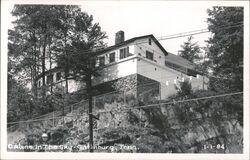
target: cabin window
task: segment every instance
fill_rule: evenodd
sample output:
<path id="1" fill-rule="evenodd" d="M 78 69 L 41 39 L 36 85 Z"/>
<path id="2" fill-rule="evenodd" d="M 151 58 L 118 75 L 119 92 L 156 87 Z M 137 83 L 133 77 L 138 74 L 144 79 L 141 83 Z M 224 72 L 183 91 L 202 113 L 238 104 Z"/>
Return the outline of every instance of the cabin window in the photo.
<path id="1" fill-rule="evenodd" d="M 62 80 L 61 79 L 61 72 L 57 72 L 56 75 L 56 81 Z"/>
<path id="2" fill-rule="evenodd" d="M 102 56 L 100 57 L 99 58 L 99 66 L 104 66 L 105 64 L 105 58 L 106 57 Z"/>
<path id="3" fill-rule="evenodd" d="M 130 56 L 129 53 L 129 47 L 124 48 L 120 49 L 120 59 L 122 59 Z"/>
<path id="4" fill-rule="evenodd" d="M 53 75 L 48 75 L 47 78 L 47 84 L 49 84 L 53 83 Z"/>
<path id="5" fill-rule="evenodd" d="M 151 38 L 149 38 L 149 42 L 148 40 L 149 45 L 151 45 Z"/>
<path id="6" fill-rule="evenodd" d="M 99 65 L 99 58 L 97 58 L 95 64 L 96 67 L 100 66 Z"/>
<path id="7" fill-rule="evenodd" d="M 153 60 L 153 53 L 148 51 L 146 51 L 146 58 L 152 60 Z"/>
<path id="8" fill-rule="evenodd" d="M 115 52 L 111 53 L 109 55 L 109 61 L 110 63 L 115 62 Z"/>

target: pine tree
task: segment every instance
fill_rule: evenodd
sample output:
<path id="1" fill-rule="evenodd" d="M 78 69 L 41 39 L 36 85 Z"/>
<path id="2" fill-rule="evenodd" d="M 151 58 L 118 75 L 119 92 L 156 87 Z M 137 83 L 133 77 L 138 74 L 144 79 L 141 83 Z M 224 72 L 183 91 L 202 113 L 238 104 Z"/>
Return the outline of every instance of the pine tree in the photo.
<path id="1" fill-rule="evenodd" d="M 43 95 L 42 93 L 43 98 L 42 102 L 45 102 L 45 93 L 47 89 L 45 85 L 45 71 L 52 68 L 52 64 L 56 64 L 60 67 L 64 69 L 66 82 L 69 76 L 69 70 L 80 73 L 80 77 L 84 77 L 85 74 L 89 75 L 93 72 L 81 72 L 81 68 L 85 70 L 89 63 L 86 57 L 90 57 L 90 55 L 85 53 L 86 50 L 91 50 L 96 47 L 104 45 L 103 39 L 106 38 L 105 32 L 101 31 L 101 26 L 97 23 L 93 23 L 93 16 L 81 11 L 80 6 L 70 5 L 15 5 L 11 14 L 17 18 L 14 22 L 14 29 L 9 30 L 9 41 L 8 45 L 9 49 L 9 63 L 14 62 L 15 66 L 13 64 L 9 71 L 18 77 L 21 75 L 27 78 L 27 83 L 31 83 L 35 96 L 37 88 L 36 79 L 38 75 L 42 75 Z M 70 56 L 72 54 L 77 54 L 77 57 L 83 61 L 78 61 Z M 49 68 L 46 68 L 46 64 L 49 60 L 50 64 Z M 91 67 L 87 67 L 87 69 L 94 69 L 93 64 Z M 87 79 L 82 79 L 80 80 L 84 81 Z M 79 53 L 83 53 L 80 56 Z"/>
<path id="2" fill-rule="evenodd" d="M 243 60 L 243 7 L 214 7 L 207 11 L 209 16 L 208 20 L 209 30 L 213 35 L 208 41 L 209 46 L 208 49 L 208 57 L 210 61 L 210 67 L 213 71 L 213 74 L 218 78 L 209 80 L 211 81 L 211 88 L 215 90 L 222 90 L 226 91 L 228 90 L 239 91 L 243 91 L 243 66 L 242 68 Z"/>
<path id="3" fill-rule="evenodd" d="M 198 44 L 196 43 L 198 42 L 193 43 L 192 41 L 193 37 L 191 36 L 189 37 L 188 37 L 187 41 L 182 45 L 181 46 L 182 50 L 179 50 L 179 54 L 178 55 L 182 57 L 191 62 L 197 62 L 195 61 L 200 60 L 200 56 L 199 55 L 201 52 L 201 50 Z"/>

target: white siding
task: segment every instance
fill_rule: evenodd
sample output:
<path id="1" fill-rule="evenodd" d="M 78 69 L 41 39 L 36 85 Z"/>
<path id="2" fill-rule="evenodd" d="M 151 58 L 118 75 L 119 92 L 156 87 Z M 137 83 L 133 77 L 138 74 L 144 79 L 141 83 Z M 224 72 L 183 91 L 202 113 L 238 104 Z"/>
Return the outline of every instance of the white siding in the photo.
<path id="1" fill-rule="evenodd" d="M 101 75 L 97 77 L 93 80 L 93 85 L 96 85 L 105 82 L 114 80 L 118 78 L 124 77 L 129 75 L 137 73 L 136 72 L 136 58 L 133 56 L 131 56 L 123 59 L 116 63 L 111 64 L 102 69 L 100 72 Z"/>
<path id="2" fill-rule="evenodd" d="M 177 82 L 182 80 L 182 77 L 186 78 L 184 79 L 189 79 L 189 76 L 186 75 L 172 69 L 158 65 L 157 65 L 153 62 L 152 61 L 145 58 L 139 58 L 137 64 L 137 73 L 146 77 L 154 80 L 158 82 L 160 82 L 161 88 L 161 98 L 164 99 L 176 93 L 177 93 L 177 91 L 175 87 L 175 81 Z M 192 77 L 192 79 L 190 82 L 192 86 L 193 90 L 200 89 L 202 89 L 203 82 L 202 77 L 200 75 L 198 80 L 196 77 Z M 208 82 L 208 80 L 209 79 L 205 78 L 205 82 Z M 207 85 L 205 85 L 205 90 L 207 87 Z M 168 81 L 168 86 L 167 84 Z"/>
<path id="3" fill-rule="evenodd" d="M 151 40 L 151 44 L 149 44 L 149 38 L 145 38 L 143 39 L 137 40 L 133 43 L 131 43 L 111 51 L 104 53 L 100 56 L 105 56 L 105 64 L 104 68 L 100 72 L 100 76 L 93 79 L 93 85 L 97 85 L 106 82 L 110 81 L 127 76 L 133 74 L 137 73 L 141 75 L 154 80 L 160 82 L 161 88 L 161 98 L 165 99 L 171 95 L 175 94 L 177 91 L 175 87 L 175 83 L 173 82 L 180 80 L 182 77 L 189 78 L 188 76 L 181 73 L 175 70 L 169 68 L 165 66 L 165 55 L 161 49 L 157 46 L 153 40 Z M 198 79 L 193 76 L 191 82 L 193 89 L 202 89 L 203 83 L 203 79 L 201 75 Z M 73 80 L 69 80 L 69 92 L 73 92 L 79 90 L 81 86 L 80 83 Z M 131 56 L 121 59 L 120 58 L 120 49 L 129 46 L 129 52 Z M 115 52 L 115 62 L 109 63 L 109 54 Z M 151 60 L 146 58 L 146 51 L 153 53 L 153 60 Z M 56 72 L 54 72 L 53 78 L 53 82 L 56 82 Z M 65 86 L 65 81 L 58 83 L 58 85 Z M 45 77 L 45 84 L 47 81 L 47 74 Z M 205 82 L 209 82 L 207 78 L 205 78 Z M 40 80 L 42 86 L 42 79 L 38 79 Z M 207 88 L 207 84 L 205 84 L 205 89 Z"/>
<path id="4" fill-rule="evenodd" d="M 80 89 L 81 85 L 81 83 L 77 81 L 73 80 L 68 80 L 68 92 L 71 93 L 76 91 Z"/>
<path id="5" fill-rule="evenodd" d="M 142 57 L 146 57 L 146 51 L 149 51 L 153 53 L 154 55 L 154 60 L 157 62 L 154 62 L 160 65 L 163 66 L 165 65 L 165 55 L 162 51 L 155 43 L 152 39 L 151 41 L 151 45 L 150 46 L 148 42 L 149 40 L 148 38 L 144 38 L 146 39 L 137 40 L 134 45 L 134 51 L 137 56 L 140 53 Z"/>
<path id="6" fill-rule="evenodd" d="M 162 98 L 166 98 L 170 95 L 176 93 L 176 91 L 173 82 L 170 81 L 172 80 L 173 80 L 181 76 L 181 73 L 176 72 L 170 69 L 164 68 L 158 65 L 156 65 L 152 62 L 149 62 L 151 61 L 144 58 L 140 58 L 140 59 L 138 62 L 137 69 L 137 73 L 146 77 L 154 80 L 160 82 L 161 86 L 161 96 Z M 166 86 L 166 81 L 169 81 L 169 86 Z"/>
<path id="7" fill-rule="evenodd" d="M 120 48 L 107 52 L 104 53 L 98 56 L 99 57 L 103 57 L 104 55 L 105 59 L 105 65 L 109 65 L 110 64 L 109 60 L 109 56 L 111 53 L 115 53 L 115 62 L 122 62 L 124 59 L 131 58 L 129 57 L 122 59 L 120 59 L 120 49 L 129 47 L 129 53 L 132 54 L 132 57 L 135 53 L 135 46 L 131 44 L 128 44 L 128 45 L 120 47 Z M 99 65 L 98 62 L 99 63 L 97 59 L 97 66 Z"/>

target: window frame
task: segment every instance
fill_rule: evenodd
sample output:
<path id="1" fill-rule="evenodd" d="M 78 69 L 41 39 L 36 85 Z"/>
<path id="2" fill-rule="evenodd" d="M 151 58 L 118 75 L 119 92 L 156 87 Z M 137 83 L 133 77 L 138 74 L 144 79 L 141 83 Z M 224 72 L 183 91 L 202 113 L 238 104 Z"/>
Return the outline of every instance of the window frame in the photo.
<path id="1" fill-rule="evenodd" d="M 109 54 L 109 63 L 113 63 L 117 60 L 116 59 L 115 60 L 116 56 L 115 52 L 113 52 Z M 112 60 L 112 61 L 111 62 L 111 60 Z"/>
<path id="2" fill-rule="evenodd" d="M 58 81 L 62 79 L 62 77 L 61 72 L 57 72 L 56 75 L 56 81 Z"/>
<path id="3" fill-rule="evenodd" d="M 126 58 L 130 56 L 129 51 L 129 46 L 119 49 L 119 53 L 120 59 L 119 57 L 120 60 Z M 122 51 L 124 52 L 121 52 Z"/>
<path id="4" fill-rule="evenodd" d="M 99 61 L 99 66 L 105 66 L 105 56 L 102 56 L 98 57 Z"/>
<path id="5" fill-rule="evenodd" d="M 147 50 L 146 51 L 146 58 L 150 60 L 154 61 L 154 53 Z"/>
<path id="6" fill-rule="evenodd" d="M 46 84 L 52 84 L 53 82 L 53 74 L 48 75 L 46 76 L 47 80 L 46 78 Z"/>
<path id="7" fill-rule="evenodd" d="M 148 43 L 150 46 L 152 43 L 152 41 L 150 37 Z"/>

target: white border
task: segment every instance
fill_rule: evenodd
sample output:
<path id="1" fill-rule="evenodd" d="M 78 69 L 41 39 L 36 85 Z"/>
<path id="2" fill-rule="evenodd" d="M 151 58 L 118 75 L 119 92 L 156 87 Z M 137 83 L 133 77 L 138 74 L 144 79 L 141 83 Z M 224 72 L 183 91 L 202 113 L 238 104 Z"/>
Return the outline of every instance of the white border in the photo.
<path id="1" fill-rule="evenodd" d="M 6 119 L 7 111 L 7 31 L 8 27 L 5 22 L 8 22 L 9 19 L 8 14 L 8 6 L 15 3 L 22 4 L 77 4 L 81 3 L 89 5 L 97 5 L 102 6 L 109 5 L 115 6 L 120 4 L 131 5 L 148 5 L 153 6 L 157 3 L 150 1 L 134 1 L 136 2 L 128 1 L 84 1 L 78 0 L 72 1 L 66 0 L 62 1 L 58 0 L 53 0 L 52 2 L 48 0 L 43 1 L 35 0 L 2 0 L 1 11 L 1 116 L 1 154 L 0 159 L 178 159 L 183 160 L 189 159 L 198 160 L 202 159 L 231 160 L 249 160 L 249 73 L 250 75 L 249 68 L 249 1 L 158 1 L 157 5 L 161 5 L 176 6 L 185 6 L 189 5 L 194 6 L 221 5 L 219 6 L 244 6 L 244 145 L 243 154 L 168 154 L 164 154 L 146 153 L 148 154 L 136 153 L 133 154 L 129 153 L 117 153 L 113 154 L 109 153 L 43 153 L 29 153 L 9 152 L 5 149 L 7 145 Z"/>

